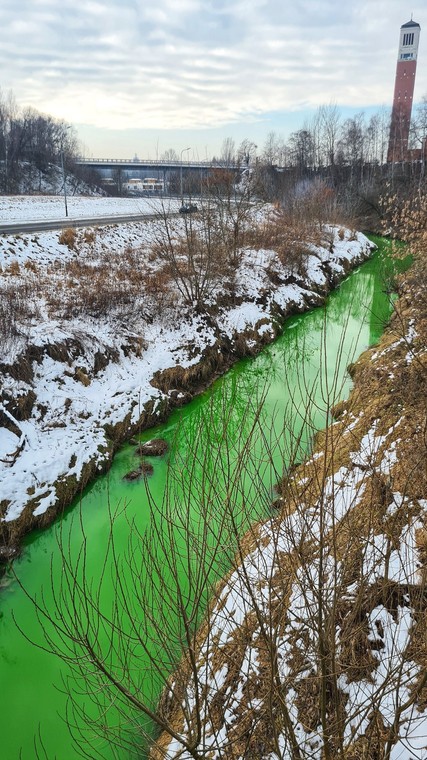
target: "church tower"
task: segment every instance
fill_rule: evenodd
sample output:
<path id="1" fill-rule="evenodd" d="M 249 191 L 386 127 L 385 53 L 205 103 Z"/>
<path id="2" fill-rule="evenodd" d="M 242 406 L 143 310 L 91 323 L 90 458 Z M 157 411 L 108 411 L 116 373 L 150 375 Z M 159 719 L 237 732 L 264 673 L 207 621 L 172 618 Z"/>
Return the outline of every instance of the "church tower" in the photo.
<path id="1" fill-rule="evenodd" d="M 407 160 L 409 132 L 413 100 L 419 41 L 421 26 L 412 20 L 401 26 L 393 103 L 387 161 L 391 162 Z"/>

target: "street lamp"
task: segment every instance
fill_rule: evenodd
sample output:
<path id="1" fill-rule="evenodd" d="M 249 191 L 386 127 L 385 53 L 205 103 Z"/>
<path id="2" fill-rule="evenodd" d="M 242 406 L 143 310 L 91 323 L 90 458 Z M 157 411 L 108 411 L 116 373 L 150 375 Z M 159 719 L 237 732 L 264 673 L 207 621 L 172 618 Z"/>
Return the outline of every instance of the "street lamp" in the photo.
<path id="1" fill-rule="evenodd" d="M 180 176 L 180 192 L 182 203 L 183 201 L 183 178 L 182 163 L 183 163 L 182 159 L 183 153 L 190 150 L 192 148 L 188 147 L 186 148 L 181 150 L 181 157 Z"/>
<path id="2" fill-rule="evenodd" d="M 64 143 L 65 133 L 63 132 L 61 140 L 61 161 L 63 180 L 64 206 L 65 204 L 65 216 L 68 217 L 67 197 L 66 192 L 66 176 L 65 172 L 64 151 Z M 65 132 L 71 128 L 70 124 L 69 126 L 65 126 Z"/>
<path id="3" fill-rule="evenodd" d="M 61 163 L 62 167 L 63 183 L 64 203 L 65 205 L 65 216 L 68 217 L 67 199 L 66 190 L 66 177 L 65 173 L 64 156 L 63 146 L 61 146 Z"/>

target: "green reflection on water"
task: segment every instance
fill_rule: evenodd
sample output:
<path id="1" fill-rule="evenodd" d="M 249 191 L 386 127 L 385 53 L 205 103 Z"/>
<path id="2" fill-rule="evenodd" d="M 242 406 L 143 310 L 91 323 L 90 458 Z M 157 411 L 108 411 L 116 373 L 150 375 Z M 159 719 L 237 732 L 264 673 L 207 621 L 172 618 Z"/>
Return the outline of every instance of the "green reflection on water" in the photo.
<path id="1" fill-rule="evenodd" d="M 352 383 L 345 369 L 366 347 L 377 341 L 390 314 L 390 299 L 386 291 L 391 275 L 383 250 L 350 276 L 331 296 L 326 306 L 288 320 L 281 337 L 255 359 L 242 361 L 208 391 L 183 409 L 173 413 L 166 423 L 142 435 L 142 441 L 157 436 L 165 438 L 172 444 L 168 456 L 155 461 L 150 486 L 153 502 L 162 502 L 169 463 L 174 465 L 180 476 L 174 481 L 175 501 L 189 517 L 194 531 L 198 530 L 198 502 L 188 491 L 189 462 L 195 463 L 198 478 L 202 478 L 198 458 L 210 470 L 210 483 L 217 482 L 217 498 L 222 499 L 227 488 L 227 477 L 234 464 L 221 459 L 222 443 L 225 433 L 235 452 L 251 428 L 253 416 L 262 400 L 262 428 L 274 447 L 272 461 L 265 457 L 266 441 L 258 437 L 251 452 L 256 478 L 245 477 L 243 501 L 246 509 L 237 514 L 243 524 L 265 514 L 275 482 L 289 459 L 302 458 L 307 452 L 314 429 L 321 429 L 327 422 L 326 404 L 347 396 Z M 40 731 L 48 757 L 72 760 L 77 757 L 64 721 L 66 699 L 61 690 L 61 678 L 67 678 L 67 668 L 57 658 L 29 644 L 16 628 L 13 616 L 27 635 L 43 646 L 44 641 L 34 608 L 16 581 L 7 576 L 1 599 L 0 636 L 0 709 L 1 755 L 8 760 L 20 757 L 30 760 L 35 757 L 34 736 Z M 88 542 L 88 570 L 96 585 L 99 579 L 110 529 L 108 505 L 121 512 L 116 524 L 115 538 L 118 552 L 124 551 L 128 541 L 130 522 L 142 535 L 148 524 L 150 512 L 143 482 L 123 482 L 123 475 L 136 464 L 133 448 L 125 445 L 115 458 L 112 470 L 85 491 L 79 506 L 74 505 L 59 523 L 44 531 L 32 534 L 26 542 L 23 556 L 14 566 L 19 581 L 30 594 L 43 593 L 48 606 L 52 596 L 50 573 L 57 577 L 63 577 L 62 561 L 57 549 L 58 531 L 69 538 L 70 551 L 75 557 L 83 540 L 80 516 Z M 159 680 L 154 677 L 146 657 L 140 652 L 140 687 L 153 704 L 158 696 Z M 103 602 L 108 606 L 114 593 L 114 585 L 111 581 L 102 591 Z M 162 660 L 167 672 L 173 663 L 174 652 L 172 647 Z M 115 754 L 103 746 L 103 757 L 129 757 L 127 752 Z M 217 568 L 224 572 L 228 557 L 219 555 Z M 218 528 L 213 515 L 210 541 Z M 170 619 L 171 632 L 179 621 Z M 293 419 L 292 430 L 286 423 Z M 182 550 L 186 542 L 180 537 Z"/>

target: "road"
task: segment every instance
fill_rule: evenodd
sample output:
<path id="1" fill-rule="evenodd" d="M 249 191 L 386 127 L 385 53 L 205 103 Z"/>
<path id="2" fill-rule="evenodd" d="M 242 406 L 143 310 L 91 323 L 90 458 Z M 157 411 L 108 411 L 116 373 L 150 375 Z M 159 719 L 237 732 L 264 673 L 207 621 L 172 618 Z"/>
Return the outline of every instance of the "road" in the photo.
<path id="1" fill-rule="evenodd" d="M 59 229 L 91 226 L 101 226 L 111 224 L 154 220 L 159 218 L 159 214 L 143 214 L 134 214 L 79 218 L 64 217 L 63 219 L 51 220 L 17 221 L 7 223 L 0 220 L 0 234 L 13 234 L 39 232 Z"/>

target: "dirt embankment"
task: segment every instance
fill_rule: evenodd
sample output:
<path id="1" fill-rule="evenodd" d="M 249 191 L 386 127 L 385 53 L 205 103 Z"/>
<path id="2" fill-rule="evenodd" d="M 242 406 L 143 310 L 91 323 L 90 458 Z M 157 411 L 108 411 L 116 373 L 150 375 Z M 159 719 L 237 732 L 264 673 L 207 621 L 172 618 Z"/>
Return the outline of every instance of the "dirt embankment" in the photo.
<path id="1" fill-rule="evenodd" d="M 243 540 L 244 552 L 220 587 L 197 638 L 193 655 L 200 670 L 174 675 L 173 685 L 179 706 L 165 694 L 166 716 L 175 732 L 190 742 L 202 714 L 200 750 L 235 760 L 243 758 L 310 757 L 382 758 L 416 756 L 425 745 L 427 718 L 426 588 L 427 574 L 427 296 L 424 267 L 416 267 L 403 284 L 393 317 L 378 346 L 368 349 L 350 369 L 355 385 L 349 400 L 331 410 L 336 422 L 317 436 L 312 457 L 282 481 L 278 503 L 279 514 Z M 191 756 L 165 732 L 152 752 L 153 758 Z"/>

